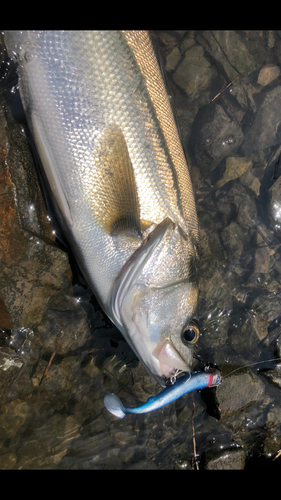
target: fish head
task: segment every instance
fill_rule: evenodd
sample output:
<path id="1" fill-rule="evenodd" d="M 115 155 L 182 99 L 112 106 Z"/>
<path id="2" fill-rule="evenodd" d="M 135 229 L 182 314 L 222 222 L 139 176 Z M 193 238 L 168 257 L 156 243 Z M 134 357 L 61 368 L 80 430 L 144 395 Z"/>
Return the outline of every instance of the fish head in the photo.
<path id="1" fill-rule="evenodd" d="M 177 370 L 188 372 L 192 371 L 194 346 L 199 336 L 199 327 L 194 318 L 198 297 L 198 249 L 197 240 L 190 234 L 186 234 L 179 225 L 167 218 L 159 224 L 155 228 L 134 254 L 122 271 L 115 285 L 112 297 L 110 315 L 119 328 L 138 357 L 157 382 L 164 386 L 167 379 L 174 375 Z"/>

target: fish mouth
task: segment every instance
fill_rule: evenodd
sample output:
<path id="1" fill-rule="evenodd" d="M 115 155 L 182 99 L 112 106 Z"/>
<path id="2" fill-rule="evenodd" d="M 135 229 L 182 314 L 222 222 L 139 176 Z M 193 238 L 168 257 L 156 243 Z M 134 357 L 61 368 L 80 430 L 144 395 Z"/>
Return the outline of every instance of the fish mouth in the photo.
<path id="1" fill-rule="evenodd" d="M 178 371 L 185 372 L 191 372 L 191 367 L 187 365 L 187 364 L 175 348 L 170 340 L 166 340 L 158 345 L 154 350 L 153 354 L 158 360 L 160 365 L 160 369 L 164 376 L 168 379 L 172 376 Z"/>

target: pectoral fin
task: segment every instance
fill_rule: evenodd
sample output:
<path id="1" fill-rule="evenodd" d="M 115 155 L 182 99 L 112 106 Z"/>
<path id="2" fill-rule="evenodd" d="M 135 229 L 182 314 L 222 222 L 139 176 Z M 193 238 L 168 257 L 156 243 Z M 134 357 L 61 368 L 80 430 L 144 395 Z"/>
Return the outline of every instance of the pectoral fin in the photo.
<path id="1" fill-rule="evenodd" d="M 140 213 L 137 190 L 134 174 L 125 139 L 121 129 L 118 125 L 111 124 L 105 127 L 99 136 L 95 141 L 91 157 L 93 167 L 89 176 L 89 203 L 93 211 L 93 216 L 100 226 L 109 234 L 115 236 L 121 233 L 128 233 L 128 235 L 141 235 Z"/>

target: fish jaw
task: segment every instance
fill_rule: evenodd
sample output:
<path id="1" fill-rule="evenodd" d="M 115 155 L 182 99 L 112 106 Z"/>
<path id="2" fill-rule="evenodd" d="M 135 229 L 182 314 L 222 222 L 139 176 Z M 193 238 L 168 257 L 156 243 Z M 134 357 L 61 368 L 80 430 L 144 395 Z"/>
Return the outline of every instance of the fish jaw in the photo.
<path id="1" fill-rule="evenodd" d="M 170 379 L 177 371 L 184 372 L 191 372 L 191 363 L 187 364 L 187 362 L 183 359 L 179 353 L 175 348 L 170 340 L 165 341 L 157 346 L 153 353 L 155 357 L 159 360 L 160 368 L 161 371 L 166 378 L 166 379 Z"/>

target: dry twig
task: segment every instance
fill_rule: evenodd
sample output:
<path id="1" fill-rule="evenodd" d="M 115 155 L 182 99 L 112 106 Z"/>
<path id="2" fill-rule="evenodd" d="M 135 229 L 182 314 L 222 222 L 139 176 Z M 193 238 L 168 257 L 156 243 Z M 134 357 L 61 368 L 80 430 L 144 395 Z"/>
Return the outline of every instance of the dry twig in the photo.
<path id="1" fill-rule="evenodd" d="M 238 74 L 230 83 L 226 85 L 226 87 L 217 94 L 212 100 L 213 101 L 223 92 L 230 86 L 238 79 Z"/>
<path id="2" fill-rule="evenodd" d="M 196 470 L 199 470 L 199 466 L 198 462 L 199 456 L 198 454 L 197 456 L 196 449 L 195 430 L 193 417 L 195 413 L 196 409 L 193 393 L 192 396 L 193 405 L 192 420 L 192 430 L 193 448 L 193 452 L 194 456 L 193 458 L 193 462 L 195 465 Z"/>
<path id="3" fill-rule="evenodd" d="M 53 352 L 51 356 L 47 366 L 43 374 L 39 383 L 39 387 L 41 385 L 43 381 L 46 377 L 48 373 L 48 371 L 50 367 L 52 362 L 55 355 L 55 352 Z"/>
<path id="4" fill-rule="evenodd" d="M 281 454 L 281 449 L 280 449 L 277 454 L 273 459 L 273 461 L 277 459 Z"/>

